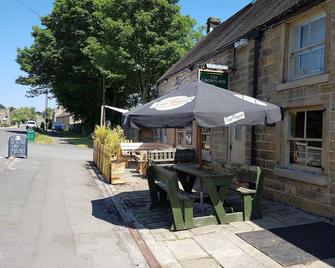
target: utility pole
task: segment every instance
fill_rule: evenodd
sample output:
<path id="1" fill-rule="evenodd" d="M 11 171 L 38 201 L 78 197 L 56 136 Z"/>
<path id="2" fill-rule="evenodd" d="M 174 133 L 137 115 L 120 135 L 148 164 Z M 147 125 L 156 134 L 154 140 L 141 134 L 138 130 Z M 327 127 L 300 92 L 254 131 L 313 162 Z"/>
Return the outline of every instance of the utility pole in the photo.
<path id="1" fill-rule="evenodd" d="M 105 113 L 106 97 L 106 93 L 105 80 L 105 76 L 106 75 L 102 74 L 102 98 L 101 113 L 100 122 L 100 126 L 104 126 L 105 124 Z"/>
<path id="2" fill-rule="evenodd" d="M 45 125 L 44 127 L 46 132 L 48 128 L 47 123 L 48 119 L 47 121 L 48 114 L 47 109 L 48 111 L 48 91 L 46 91 L 45 96 Z"/>

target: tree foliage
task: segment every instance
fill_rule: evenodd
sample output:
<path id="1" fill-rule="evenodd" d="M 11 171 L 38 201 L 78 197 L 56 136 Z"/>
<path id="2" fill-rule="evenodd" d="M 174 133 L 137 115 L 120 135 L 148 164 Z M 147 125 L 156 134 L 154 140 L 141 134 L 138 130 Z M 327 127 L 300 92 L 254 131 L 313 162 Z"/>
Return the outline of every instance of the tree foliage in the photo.
<path id="1" fill-rule="evenodd" d="M 29 120 L 35 120 L 36 118 L 36 112 L 34 107 L 23 107 L 16 109 L 11 112 L 11 119 L 13 123 L 24 123 L 28 121 Z"/>
<path id="2" fill-rule="evenodd" d="M 151 90 L 154 89 L 157 79 L 191 47 L 200 37 L 199 32 L 192 30 L 196 22 L 188 16 L 181 15 L 177 0 L 83 0 L 79 1 L 67 0 L 56 0 L 51 14 L 42 18 L 42 27 L 34 27 L 32 35 L 34 39 L 33 45 L 22 49 L 18 49 L 17 61 L 26 75 L 18 77 L 17 83 L 30 86 L 27 96 L 35 96 L 49 92 L 56 97 L 59 104 L 63 106 L 77 117 L 92 125 L 98 121 L 100 107 L 102 100 L 102 78 L 105 78 L 107 89 L 107 104 L 123 107 L 127 105 L 128 96 L 140 95 L 143 101 L 150 97 Z"/>

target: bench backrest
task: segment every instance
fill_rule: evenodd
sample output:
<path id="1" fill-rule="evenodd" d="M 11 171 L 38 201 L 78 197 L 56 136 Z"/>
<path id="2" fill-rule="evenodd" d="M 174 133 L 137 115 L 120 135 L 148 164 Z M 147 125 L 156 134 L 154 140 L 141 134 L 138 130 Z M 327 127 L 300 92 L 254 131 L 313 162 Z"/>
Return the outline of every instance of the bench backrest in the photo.
<path id="1" fill-rule="evenodd" d="M 263 176 L 261 168 L 257 166 L 251 166 L 247 167 L 244 167 L 235 172 L 235 176 L 234 176 L 236 179 L 248 182 L 251 184 L 251 189 L 255 189 L 258 194 L 258 191 L 261 195 L 262 194 L 263 188 Z"/>
<path id="2" fill-rule="evenodd" d="M 148 152 L 148 160 L 151 162 L 173 162 L 175 158 L 176 149 L 170 149 L 166 150 L 153 150 Z"/>
<path id="3" fill-rule="evenodd" d="M 148 169 L 147 175 L 151 177 L 151 179 L 155 181 L 157 180 L 167 185 L 169 188 L 172 187 L 176 189 L 178 189 L 178 179 L 177 174 L 175 171 L 169 170 L 166 168 L 158 166 L 149 166 Z"/>
<path id="4" fill-rule="evenodd" d="M 175 155 L 175 160 L 174 158 L 175 163 L 182 163 L 195 162 L 196 160 L 196 151 L 193 149 L 177 149 Z"/>

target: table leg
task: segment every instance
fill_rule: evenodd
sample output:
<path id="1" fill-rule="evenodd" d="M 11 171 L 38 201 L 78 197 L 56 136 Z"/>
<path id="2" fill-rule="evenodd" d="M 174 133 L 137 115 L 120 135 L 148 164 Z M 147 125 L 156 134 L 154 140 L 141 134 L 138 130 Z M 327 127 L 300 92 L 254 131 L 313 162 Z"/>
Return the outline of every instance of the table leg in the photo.
<path id="1" fill-rule="evenodd" d="M 217 191 L 217 188 L 213 180 L 211 179 L 207 179 L 203 181 L 205 181 L 205 185 L 207 189 L 213 205 L 215 211 L 218 218 L 220 224 L 226 223 L 228 222 L 227 219 L 223 204 L 223 201 L 224 199 L 221 200 L 220 196 Z"/>
<path id="2" fill-rule="evenodd" d="M 177 174 L 180 181 L 183 187 L 183 189 L 185 192 L 192 193 L 192 191 L 196 178 L 196 176 L 194 176 L 177 171 Z"/>

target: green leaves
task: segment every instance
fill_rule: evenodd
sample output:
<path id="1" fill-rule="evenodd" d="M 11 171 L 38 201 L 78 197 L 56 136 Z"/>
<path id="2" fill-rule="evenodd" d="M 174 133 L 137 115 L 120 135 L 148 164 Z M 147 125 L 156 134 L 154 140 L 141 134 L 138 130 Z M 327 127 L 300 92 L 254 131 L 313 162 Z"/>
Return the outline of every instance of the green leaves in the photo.
<path id="1" fill-rule="evenodd" d="M 123 107 L 128 105 L 129 96 L 139 96 L 143 101 L 153 96 L 151 90 L 155 88 L 156 82 L 161 75 L 173 64 L 186 53 L 198 38 L 194 29 L 195 21 L 188 16 L 182 16 L 177 1 L 167 0 L 83 0 L 79 1 L 67 0 L 56 0 L 51 14 L 42 18 L 42 27 L 34 27 L 32 34 L 35 40 L 31 47 L 18 49 L 17 61 L 26 75 L 18 77 L 17 83 L 32 87 L 27 93 L 28 96 L 35 96 L 49 92 L 57 98 L 58 103 L 64 106 L 67 110 L 91 125 L 98 122 L 99 110 L 102 100 L 102 76 L 106 76 L 107 94 L 107 104 Z"/>
<path id="2" fill-rule="evenodd" d="M 31 107 L 23 107 L 13 110 L 11 113 L 11 118 L 12 122 L 19 123 L 23 123 L 28 121 L 29 120 L 35 120 L 36 118 L 36 113 L 35 108 Z"/>

